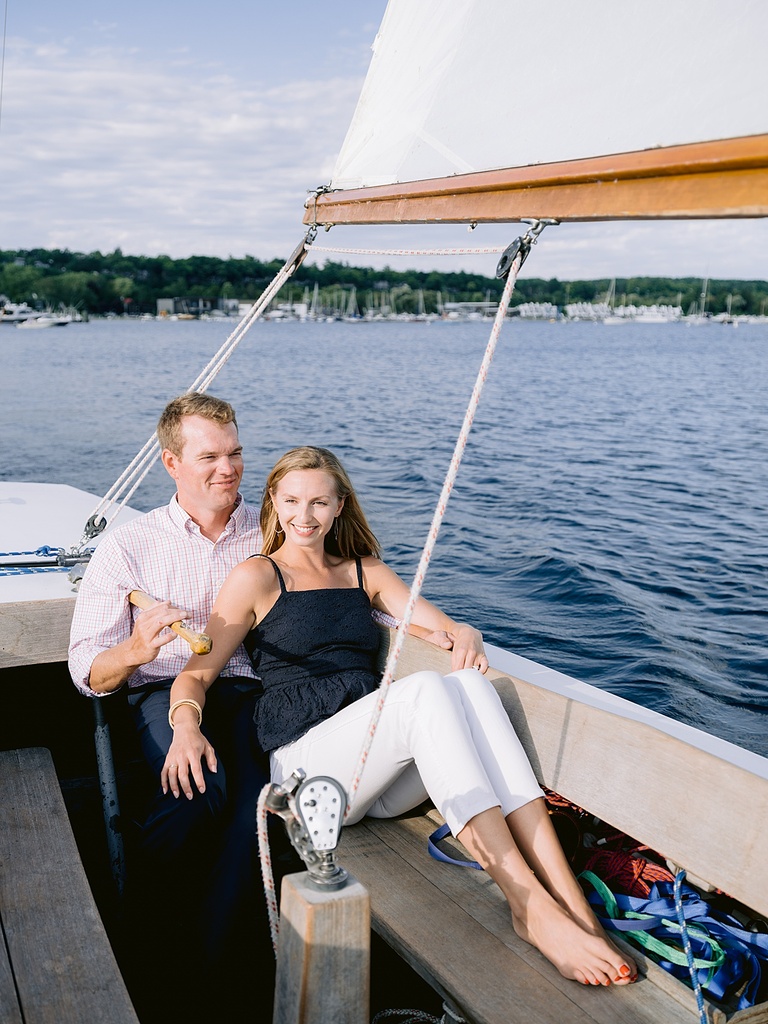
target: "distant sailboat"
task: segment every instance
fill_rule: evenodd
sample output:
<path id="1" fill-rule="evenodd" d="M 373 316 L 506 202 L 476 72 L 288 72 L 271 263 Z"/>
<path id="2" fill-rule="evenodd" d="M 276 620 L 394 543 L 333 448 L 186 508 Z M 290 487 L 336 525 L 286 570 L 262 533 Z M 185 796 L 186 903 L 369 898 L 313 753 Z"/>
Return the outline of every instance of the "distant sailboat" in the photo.
<path id="1" fill-rule="evenodd" d="M 691 310 L 683 319 L 689 324 L 701 324 L 709 322 L 711 318 L 706 311 L 709 284 L 709 280 L 706 276 L 703 280 L 698 304 L 694 303 Z"/>
<path id="2" fill-rule="evenodd" d="M 356 295 L 356 287 L 353 285 L 350 290 L 347 300 L 345 310 L 342 319 L 346 322 L 357 322 L 362 319 L 359 310 Z"/>

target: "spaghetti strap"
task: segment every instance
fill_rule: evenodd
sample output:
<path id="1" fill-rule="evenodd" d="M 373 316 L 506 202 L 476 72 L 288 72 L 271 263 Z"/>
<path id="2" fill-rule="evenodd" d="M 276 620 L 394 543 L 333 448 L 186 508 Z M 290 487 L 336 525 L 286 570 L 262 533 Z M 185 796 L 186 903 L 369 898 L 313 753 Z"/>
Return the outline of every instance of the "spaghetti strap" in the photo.
<path id="1" fill-rule="evenodd" d="M 360 589 L 364 589 L 363 575 L 362 568 L 361 559 L 358 555 L 355 559 L 356 563 L 357 571 L 358 584 Z"/>
<path id="2" fill-rule="evenodd" d="M 276 562 L 267 555 L 257 553 L 248 557 L 259 557 L 266 558 L 272 565 L 275 570 L 279 582 L 281 593 L 287 593 L 286 588 L 282 574 Z"/>

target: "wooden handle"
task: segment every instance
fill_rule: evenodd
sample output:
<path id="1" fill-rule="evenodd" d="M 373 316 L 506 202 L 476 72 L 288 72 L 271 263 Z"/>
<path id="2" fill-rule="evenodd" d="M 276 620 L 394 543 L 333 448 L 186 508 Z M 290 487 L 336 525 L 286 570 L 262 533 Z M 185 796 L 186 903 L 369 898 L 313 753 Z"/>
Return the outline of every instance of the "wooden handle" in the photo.
<path id="1" fill-rule="evenodd" d="M 212 640 L 207 634 L 193 632 L 180 620 L 171 624 L 170 628 L 186 641 L 194 653 L 200 655 L 207 655 L 212 649 Z M 142 591 L 134 590 L 129 593 L 129 602 L 145 611 L 158 602 Z"/>

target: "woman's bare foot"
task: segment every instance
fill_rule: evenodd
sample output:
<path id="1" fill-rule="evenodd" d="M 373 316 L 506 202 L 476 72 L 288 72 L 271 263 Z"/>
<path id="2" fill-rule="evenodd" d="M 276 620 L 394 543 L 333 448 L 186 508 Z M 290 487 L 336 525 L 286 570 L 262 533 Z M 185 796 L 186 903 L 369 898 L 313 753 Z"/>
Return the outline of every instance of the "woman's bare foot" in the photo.
<path id="1" fill-rule="evenodd" d="M 504 818 L 499 807 L 492 807 L 473 817 L 456 836 L 500 887 L 508 902 L 517 934 L 540 950 L 557 968 L 564 977 L 586 984 L 626 984 L 636 979 L 636 964 L 616 948 L 605 935 L 563 853 L 542 800 L 537 799 Z M 530 859 L 525 859 L 517 842 L 524 847 Z"/>
<path id="2" fill-rule="evenodd" d="M 535 947 L 550 960 L 563 976 L 583 983 L 596 985 L 627 984 L 636 979 L 637 967 L 608 940 L 605 934 L 587 930 L 545 892 L 540 894 L 531 893 L 524 915 L 513 916 L 513 925 L 517 934 Z M 603 931 L 596 921 L 598 932 Z"/>
<path id="3" fill-rule="evenodd" d="M 562 899 L 557 900 L 581 928 L 587 933 L 606 942 L 621 961 L 618 974 L 612 979 L 614 983 L 620 985 L 629 984 L 637 980 L 638 970 L 636 963 L 632 958 L 618 948 L 608 935 L 594 913 L 591 906 L 584 896 L 579 886 L 579 894 L 570 901 Z"/>

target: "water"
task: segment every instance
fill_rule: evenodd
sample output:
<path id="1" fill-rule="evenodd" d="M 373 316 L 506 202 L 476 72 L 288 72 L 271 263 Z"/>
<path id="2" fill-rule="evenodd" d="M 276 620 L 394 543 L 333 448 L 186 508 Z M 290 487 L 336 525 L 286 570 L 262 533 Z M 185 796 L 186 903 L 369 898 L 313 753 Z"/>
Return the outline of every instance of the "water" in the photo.
<path id="1" fill-rule="evenodd" d="M 505 327 L 427 578 L 425 594 L 453 615 L 479 625 L 491 641 L 768 756 L 768 540 L 768 326 L 604 325 L 512 322 Z M 258 502 L 267 469 L 286 448 L 305 442 L 337 450 L 348 467 L 389 561 L 410 583 L 488 336 L 489 324 L 258 324 L 210 389 L 236 404 L 246 456 L 245 495 Z M 103 494 L 149 436 L 166 400 L 187 388 L 232 328 L 213 322 L 125 322 L 118 319 L 30 333 L 0 326 L 4 371 L 0 385 L 0 424 L 3 442 L 2 478 L 64 482 Z M 157 466 L 131 502 L 143 510 L 168 500 L 169 480 Z"/>

